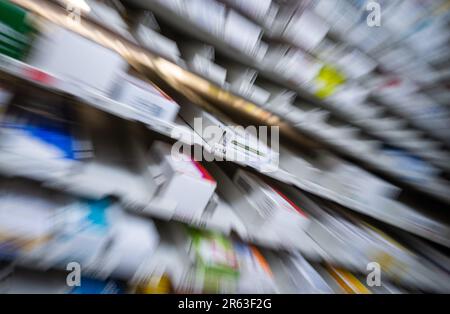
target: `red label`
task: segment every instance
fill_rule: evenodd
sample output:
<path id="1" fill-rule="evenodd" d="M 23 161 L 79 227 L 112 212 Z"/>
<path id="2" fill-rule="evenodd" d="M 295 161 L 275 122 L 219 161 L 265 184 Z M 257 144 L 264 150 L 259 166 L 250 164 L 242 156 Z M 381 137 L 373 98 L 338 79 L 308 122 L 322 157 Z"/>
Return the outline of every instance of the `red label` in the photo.
<path id="1" fill-rule="evenodd" d="M 37 82 L 49 85 L 54 81 L 54 78 L 48 74 L 40 70 L 32 68 L 26 68 L 25 73 L 25 74 L 27 78 Z"/>
<path id="2" fill-rule="evenodd" d="M 209 173 L 200 163 L 195 161 L 196 160 L 192 160 L 192 161 L 199 171 L 201 172 L 204 179 L 214 182 L 216 182 L 215 180 Z"/>

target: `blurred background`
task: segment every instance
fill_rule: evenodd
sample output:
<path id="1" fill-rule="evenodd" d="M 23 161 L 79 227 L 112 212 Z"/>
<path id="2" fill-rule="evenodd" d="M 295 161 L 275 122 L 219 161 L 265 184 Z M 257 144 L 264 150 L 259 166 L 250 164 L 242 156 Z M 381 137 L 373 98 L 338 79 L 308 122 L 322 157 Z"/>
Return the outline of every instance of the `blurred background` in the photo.
<path id="1" fill-rule="evenodd" d="M 0 0 L 0 293 L 450 293 L 450 57 L 450 0 L 6 0 Z M 271 127 L 268 139 L 235 126 Z M 209 126 L 217 127 L 215 137 L 208 133 Z"/>

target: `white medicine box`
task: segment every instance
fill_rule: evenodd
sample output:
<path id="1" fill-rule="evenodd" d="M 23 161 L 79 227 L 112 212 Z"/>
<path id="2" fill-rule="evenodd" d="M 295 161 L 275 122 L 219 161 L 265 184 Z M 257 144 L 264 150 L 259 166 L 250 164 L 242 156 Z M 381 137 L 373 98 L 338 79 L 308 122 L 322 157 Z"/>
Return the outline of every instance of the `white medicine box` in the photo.
<path id="1" fill-rule="evenodd" d="M 111 89 L 114 81 L 118 74 L 125 71 L 128 66 L 127 62 L 117 53 L 75 33 L 53 24 L 45 24 L 40 35 L 35 41 L 27 61 L 30 64 L 51 74 L 76 84 L 86 87 L 92 88 L 103 93 L 108 93 Z"/>
<path id="2" fill-rule="evenodd" d="M 151 157 L 156 164 L 150 169 L 154 178 L 158 183 L 160 187 L 158 196 L 164 198 L 177 201 L 177 205 L 175 211 L 175 215 L 188 219 L 199 217 L 207 207 L 214 194 L 216 187 L 216 181 L 202 165 L 187 155 L 179 152 L 172 152 L 172 146 L 162 142 L 156 142 L 152 145 L 151 152 Z"/>
<path id="3" fill-rule="evenodd" d="M 299 207 L 285 195 L 281 192 L 263 181 L 254 175 L 240 169 L 236 173 L 233 181 L 237 188 L 241 191 L 243 195 L 254 208 L 242 206 L 239 210 L 240 216 L 247 222 L 253 224 L 276 230 L 280 234 L 290 233 L 295 234 L 298 229 L 305 230 L 309 223 L 309 220 L 303 210 Z"/>
<path id="4" fill-rule="evenodd" d="M 167 121 L 174 121 L 179 110 L 179 105 L 171 98 L 156 86 L 150 83 L 145 82 L 128 74 L 123 73 L 118 76 L 110 95 L 115 100 L 124 103 L 132 107 L 141 121 L 146 122 L 146 118 L 158 118 Z"/>

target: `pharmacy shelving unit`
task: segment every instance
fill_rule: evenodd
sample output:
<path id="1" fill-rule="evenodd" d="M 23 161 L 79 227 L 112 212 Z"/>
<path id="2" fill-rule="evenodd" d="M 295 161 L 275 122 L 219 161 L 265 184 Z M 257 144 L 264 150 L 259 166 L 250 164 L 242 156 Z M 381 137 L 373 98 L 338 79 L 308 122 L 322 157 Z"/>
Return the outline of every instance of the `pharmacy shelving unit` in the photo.
<path id="1" fill-rule="evenodd" d="M 406 186 L 413 187 L 419 192 L 423 191 L 446 201 L 450 200 L 448 197 L 447 188 L 444 183 L 437 180 L 425 186 L 420 186 L 420 189 L 416 184 L 409 182 L 405 182 L 392 168 L 380 161 L 379 154 L 376 159 L 371 155 L 361 158 L 360 154 L 351 150 L 353 143 L 347 143 L 348 145 L 344 148 L 340 145 L 335 145 L 335 139 L 325 138 L 317 134 L 317 129 L 311 129 L 306 126 L 300 126 L 296 125 L 297 129 L 317 140 L 325 143 L 339 153 L 348 158 L 361 163 L 368 168 L 384 175 L 388 175 L 391 178 L 395 178 L 397 182 Z M 209 35 L 191 23 L 185 17 L 177 17 L 172 13 L 166 9 L 152 2 L 152 9 L 157 12 L 161 11 L 163 15 L 170 19 L 170 23 L 176 23 L 177 26 L 187 31 L 194 36 L 210 43 L 219 50 L 223 52 L 234 59 L 258 69 L 262 75 L 266 74 L 269 77 L 274 79 L 278 82 L 284 82 L 285 84 L 293 86 L 279 75 L 267 69 L 261 69 L 261 65 L 256 63 L 253 59 L 241 53 Z M 247 101 L 247 105 L 240 107 L 247 113 L 253 109 L 255 115 L 262 112 L 268 115 L 266 122 L 274 121 L 281 123 L 280 118 L 277 119 L 277 113 L 270 115 L 267 114 L 267 110 L 257 110 L 261 108 Z M 300 94 L 306 98 L 317 103 L 317 100 L 309 94 L 302 90 Z M 170 65 L 161 63 L 160 72 L 166 72 L 163 70 Z M 195 81 L 194 84 L 190 84 L 189 88 L 194 88 L 198 85 Z M 293 124 L 298 123 L 298 121 L 287 121 Z M 179 71 L 174 67 L 172 71 Z M 190 80 L 187 75 L 185 81 Z M 142 63 L 142 59 L 136 61 Z M 338 141 L 343 138 L 337 138 Z M 188 28 L 183 26 L 189 25 Z"/>
<path id="2" fill-rule="evenodd" d="M 386 70 L 382 68 L 383 62 L 380 58 L 379 53 L 382 52 L 390 51 L 392 47 L 404 49 L 411 53 L 416 63 L 419 59 L 409 45 L 401 42 L 406 37 L 396 35 L 390 30 L 388 25 L 388 29 L 384 29 L 385 34 L 383 36 L 386 41 L 376 44 L 375 47 L 369 48 L 357 45 L 351 40 L 346 32 L 338 28 L 330 28 L 326 35 L 326 39 L 333 43 L 354 49 L 355 48 L 376 63 L 377 67 L 375 69 L 376 73 L 386 74 Z M 450 148 L 450 144 L 446 138 L 441 136 L 433 131 L 433 127 L 429 128 L 418 123 L 409 115 L 400 109 L 396 109 L 387 102 L 380 99 L 374 94 L 370 94 L 368 100 L 383 106 L 387 114 L 403 119 L 408 122 L 407 126 L 422 133 L 425 138 L 440 144 L 448 151 Z M 431 86 L 436 87 L 445 88 L 445 80 L 448 80 L 448 67 L 445 69 L 446 50 L 441 47 L 441 51 L 438 52 L 438 58 L 432 59 L 431 64 L 427 64 L 438 76 L 432 83 L 420 81 L 417 87 L 419 93 L 425 92 L 425 95 L 433 96 L 426 91 Z M 445 12 L 445 4 L 436 0 L 436 3 L 431 4 L 423 9 L 434 15 L 438 11 Z M 397 5 L 404 5 L 408 2 L 401 3 L 397 1 L 383 4 L 383 9 L 386 15 L 392 14 L 392 9 L 399 11 Z M 409 76 L 398 72 L 390 67 L 387 71 L 388 76 L 392 75 L 393 78 L 407 78 Z M 319 18 L 325 23 L 329 25 L 334 22 L 322 13 Z M 355 28 L 361 27 L 357 21 L 353 21 Z M 354 10 L 351 5 L 347 5 L 346 9 Z M 373 36 L 376 37 L 378 33 L 374 29 Z M 444 69 L 438 66 L 444 64 Z M 361 12 L 353 12 L 356 14 L 361 14 Z M 338 9 L 343 11 L 343 6 Z M 407 11 L 403 6 L 403 12 Z"/>
<path id="3" fill-rule="evenodd" d="M 280 84 L 296 92 L 300 96 L 310 102 L 334 112 L 339 111 L 339 116 L 348 123 L 348 119 L 345 119 L 345 113 L 331 106 L 324 101 L 318 99 L 306 91 L 285 79 L 279 74 L 266 67 L 262 63 L 230 46 L 219 39 L 213 36 L 194 24 L 186 16 L 180 16 L 161 5 L 157 2 L 152 1 L 139 4 L 143 7 L 149 9 L 166 22 L 174 27 L 181 32 L 211 45 L 219 52 L 231 59 L 246 66 L 257 70 L 259 74 L 265 78 L 273 81 L 277 84 Z M 380 154 L 371 154 L 362 156 L 359 151 L 353 149 L 358 145 L 356 141 L 349 143 L 344 147 L 336 144 L 337 142 L 346 143 L 346 138 L 331 138 L 323 136 L 319 133 L 317 128 L 312 128 L 304 124 L 299 124 L 299 121 L 289 121 L 289 117 L 284 118 L 296 127 L 302 133 L 307 135 L 325 144 L 344 157 L 349 158 L 354 162 L 358 162 L 366 168 L 377 173 L 385 176 L 406 187 L 414 188 L 418 192 L 422 191 L 430 195 L 446 202 L 450 202 L 449 194 L 449 187 L 444 181 L 436 180 L 425 186 L 403 180 L 400 172 L 386 164 L 382 160 Z M 448 164 L 442 167 L 441 163 L 435 165 L 447 170 Z M 360 124 L 354 123 L 354 125 L 361 128 Z M 394 140 L 390 138 L 389 142 L 394 143 Z M 191 83 L 190 87 L 195 88 Z M 370 132 L 366 128 L 365 132 Z M 395 144 L 399 145 L 397 140 Z M 399 144 L 405 148 L 403 144 Z"/>
<path id="4" fill-rule="evenodd" d="M 434 141 L 439 143 L 444 146 L 447 152 L 450 148 L 450 144 L 432 132 L 415 121 L 401 110 L 389 105 L 383 100 L 375 96 L 371 96 L 371 99 L 376 103 L 380 103 L 391 116 L 397 117 L 406 121 L 408 126 L 412 129 L 416 130 L 425 134 L 425 135 L 430 141 Z"/>
<path id="5" fill-rule="evenodd" d="M 57 93 L 69 96 L 98 109 L 128 120 L 134 120 L 145 124 L 148 128 L 165 136 L 170 139 L 183 140 L 190 145 L 200 145 L 220 158 L 225 158 L 220 149 L 213 149 L 194 132 L 181 124 L 171 123 L 157 119 L 143 120 L 135 114 L 132 108 L 123 103 L 118 102 L 82 86 L 76 86 L 62 79 L 53 76 L 29 65 L 6 56 L 0 56 L 0 71 L 7 74 L 28 82 L 52 93 Z M 325 188 L 305 178 L 299 178 L 282 169 L 278 169 L 271 171 L 261 171 L 257 165 L 240 162 L 241 166 L 248 166 L 260 173 L 281 182 L 298 187 L 300 189 L 333 201 L 351 209 L 396 226 L 450 247 L 447 235 L 439 235 L 439 230 L 430 230 L 414 223 L 414 210 L 394 200 L 387 200 L 386 206 L 392 207 L 391 214 L 386 214 L 361 202 L 355 201 L 337 192 Z M 45 182 L 53 187 L 60 187 L 75 186 L 74 176 L 63 176 L 49 172 L 41 172 L 34 174 L 24 171 L 19 167 L 11 167 L 12 160 L 17 160 L 17 155 L 9 155 L 5 152 L 1 155 L 0 164 L 3 172 L 9 175 L 26 176 L 38 181 Z M 168 214 L 170 206 L 157 199 L 154 204 L 140 204 L 141 207 L 146 207 L 146 212 L 155 216 L 160 217 Z M 100 198 L 108 194 L 92 195 L 86 195 L 86 191 L 96 191 L 85 187 L 80 190 L 74 189 L 77 195 Z M 194 225 L 209 225 L 211 222 L 198 220 Z M 410 217 L 409 223 L 398 219 L 400 217 Z M 95 182 L 95 180 L 88 180 L 89 172 L 84 182 Z M 99 173 L 92 173 L 90 177 L 95 178 Z"/>
<path id="6" fill-rule="evenodd" d="M 278 170 L 273 172 L 263 172 L 263 174 L 285 183 L 296 186 L 304 190 L 336 202 L 344 206 L 414 233 L 433 240 L 448 246 L 448 241 L 446 236 L 435 234 L 427 228 L 424 229 L 417 225 L 413 218 L 405 220 L 410 222 L 400 221 L 397 217 L 408 217 L 416 211 L 408 207 L 397 201 L 393 201 L 390 205 L 396 208 L 395 213 L 380 215 L 376 208 L 371 208 L 363 203 L 352 200 L 343 196 L 338 193 L 323 188 L 303 178 L 297 178 L 282 170 Z M 83 88 L 70 87 L 66 84 L 61 83 L 51 87 L 55 91 L 60 91 L 65 88 L 65 92 L 76 96 L 86 103 L 121 116 L 136 119 L 135 115 L 126 110 L 127 106 L 109 99 L 99 94 L 86 92 L 88 90 Z M 35 69 L 31 72 L 28 65 L 11 59 L 5 58 L 3 70 L 29 80 L 35 81 L 35 76 L 28 74 L 40 70 Z M 171 131 L 178 126 L 156 120 L 150 122 L 142 121 L 156 131 L 169 136 L 174 135 Z M 51 7 L 47 8 L 41 12 L 42 6 L 36 7 L 27 1 L 22 1 L 18 1 L 19 4 L 23 2 L 24 6 L 46 16 L 45 12 L 52 12 Z M 154 58 L 153 63 L 162 62 L 163 68 L 170 66 L 175 67 L 175 69 L 181 70 L 176 66 L 162 59 Z M 197 139 L 196 144 L 202 145 L 208 149 L 202 139 Z M 317 135 L 315 130 L 304 129 L 305 133 L 309 131 L 312 136 Z M 225 95 L 235 99 L 236 97 L 225 91 L 219 91 Z M 188 78 L 195 77 L 192 73 L 188 73 Z M 48 84 L 43 84 L 41 81 L 40 85 L 49 88 Z M 146 54 L 144 60 L 149 60 L 149 54 Z M 258 167 L 251 165 L 258 173 Z M 83 30 L 77 29 L 73 30 L 83 33 Z M 187 134 L 186 138 L 191 138 L 192 134 Z M 255 105 L 253 105 L 253 108 L 260 110 Z M 215 150 L 212 152 L 216 153 L 219 151 Z M 208 82 L 208 87 L 212 86 Z M 70 91 L 75 91 L 75 95 Z M 8 65 L 9 62 L 13 63 Z"/>
<path id="7" fill-rule="evenodd" d="M 440 143 L 447 151 L 450 150 L 450 144 L 447 140 L 436 134 L 430 129 L 423 126 L 415 121 L 411 116 L 407 114 L 402 110 L 391 105 L 385 100 L 381 99 L 374 94 L 369 96 L 369 100 L 381 106 L 385 109 L 385 112 L 394 117 L 399 118 L 407 122 L 407 126 L 412 129 L 423 133 L 425 138 Z M 347 39 L 345 35 L 334 31 L 329 34 L 330 39 L 335 42 L 344 43 L 347 45 L 353 45 Z M 435 82 L 430 84 L 445 88 L 446 81 L 448 81 L 448 73 L 439 79 Z M 421 92 L 425 91 L 425 95 L 429 93 L 425 90 L 431 86 L 425 83 L 421 83 L 418 87 L 418 91 Z M 378 58 L 372 54 L 368 56 L 375 60 Z"/>
<path id="8" fill-rule="evenodd" d="M 363 132 L 378 140 L 403 149 L 423 158 L 433 165 L 440 168 L 445 171 L 449 171 L 449 167 L 447 162 L 442 160 L 437 160 L 419 148 L 418 145 L 429 141 L 439 145 L 446 145 L 438 139 L 430 138 L 428 132 L 421 128 L 416 129 L 413 124 L 409 123 L 408 127 L 413 129 L 404 130 L 402 131 L 420 133 L 420 139 L 417 134 L 415 138 L 407 138 L 408 141 L 414 140 L 419 141 L 417 145 L 405 143 L 404 138 L 392 137 L 385 133 L 376 132 L 373 128 L 369 128 L 364 124 L 359 122 L 357 117 L 351 117 L 351 112 L 340 106 L 334 106 L 325 100 L 319 99 L 303 89 L 293 86 L 288 81 L 276 76 L 276 82 L 283 82 L 283 85 L 289 86 L 305 97 L 310 102 L 316 106 L 333 112 L 333 115 L 345 122 L 347 124 L 358 128 Z M 262 19 L 258 19 L 246 12 L 233 1 L 221 1 L 227 6 L 229 6 L 260 27 L 263 32 L 262 40 L 267 43 L 275 42 L 280 43 L 299 50 L 317 59 L 322 59 L 313 52 L 306 51 L 293 41 L 285 38 L 280 31 L 274 31 L 277 27 L 270 28 Z M 325 35 L 324 39 L 336 45 L 344 46 L 349 50 L 355 49 L 362 56 L 373 63 L 375 72 L 379 66 L 379 62 L 371 55 L 369 56 L 351 43 L 345 40 L 338 35 L 330 29 Z M 401 117 L 404 122 L 410 121 L 401 114 L 396 114 L 395 108 L 393 113 L 389 111 L 389 107 L 377 102 L 374 96 L 369 94 L 368 99 L 373 103 L 378 103 L 379 109 L 383 108 L 385 113 L 390 116 Z M 254 62 L 247 65 L 260 69 L 264 69 L 263 65 Z M 350 81 L 364 81 L 364 75 Z M 325 57 L 324 61 L 333 64 L 333 60 L 329 60 Z M 274 78 L 273 73 L 270 75 L 266 75 L 266 78 Z M 326 20 L 322 20 L 323 23 L 327 24 Z M 447 156 L 449 152 L 443 152 Z M 276 24 L 273 20 L 271 24 Z M 267 71 L 263 71 L 263 75 Z"/>
<path id="9" fill-rule="evenodd" d="M 138 114 L 125 104 L 117 102 L 104 96 L 84 88 L 71 86 L 66 82 L 31 66 L 6 56 L 0 56 L 0 70 L 4 73 L 19 78 L 23 81 L 36 85 L 50 92 L 71 96 L 84 103 L 99 109 L 129 120 L 137 120 L 143 123 L 153 130 L 170 138 L 175 134 L 177 140 L 181 132 L 187 132 L 188 128 L 181 128 L 181 124 L 169 123 L 156 119 L 149 121 L 139 120 Z M 400 221 L 397 217 L 407 217 L 409 212 L 414 212 L 414 210 L 403 205 L 399 202 L 393 201 L 388 205 L 395 210 L 395 214 L 381 216 L 375 208 L 371 208 L 363 203 L 355 201 L 331 190 L 324 188 L 317 184 L 304 178 L 299 178 L 282 169 L 274 171 L 262 172 L 266 176 L 287 184 L 295 186 L 303 190 L 336 202 L 344 206 L 386 222 L 401 228 L 433 240 L 445 245 L 450 246 L 447 238 L 421 228 L 411 221 L 410 224 Z M 3 172 L 9 175 L 32 176 L 31 178 L 42 182 L 51 182 L 51 186 L 56 187 L 75 186 L 72 182 L 73 175 L 62 176 L 48 172 L 40 172 L 33 175 L 16 167 L 10 167 L 11 161 L 18 157 L 4 152 L 1 156 L 0 165 Z M 159 217 L 166 215 L 170 208 L 162 202 L 148 205 L 139 204 L 147 208 L 146 212 Z M 209 146 L 192 131 L 184 137 L 187 144 Z M 78 195 L 99 198 L 108 194 L 86 195 L 86 191 L 96 191 L 85 186 L 81 191 L 74 190 Z M 210 221 L 199 221 L 193 223 L 200 225 L 209 225 Z M 261 172 L 256 165 L 246 165 L 251 167 L 261 174 Z M 188 141 L 191 137 L 196 139 L 195 142 Z M 96 182 L 93 180 L 86 180 L 83 182 Z M 180 132 L 173 132 L 177 127 Z M 99 174 L 93 173 L 92 178 Z M 216 154 L 221 151 L 217 149 Z M 245 162 L 240 164 L 246 166 Z"/>
<path id="10" fill-rule="evenodd" d="M 154 131 L 171 138 L 180 132 L 173 132 L 174 129 L 179 129 L 180 125 L 172 124 L 155 119 L 142 121 L 133 111 L 130 107 L 125 104 L 116 102 L 104 96 L 91 91 L 83 86 L 75 86 L 71 84 L 24 63 L 2 56 L 0 67 L 1 71 L 16 78 L 27 81 L 51 92 L 62 93 L 70 96 L 82 102 L 126 119 L 139 121 L 145 124 Z M 262 173 L 277 180 L 294 186 L 357 211 L 424 237 L 450 247 L 447 236 L 433 233 L 433 230 L 425 230 L 416 224 L 412 219 L 410 223 L 394 218 L 408 216 L 409 212 L 413 211 L 402 204 L 394 201 L 396 210 L 391 214 L 380 215 L 374 208 L 369 208 L 360 202 L 349 199 L 333 191 L 327 190 L 307 180 L 295 177 L 282 170 Z M 164 60 L 159 58 L 150 59 L 151 54 L 141 49 L 135 52 L 135 58 L 139 57 L 149 61 L 153 67 L 158 66 L 178 67 Z M 223 228 L 220 222 L 216 222 L 217 218 L 213 217 L 207 221 L 198 221 L 193 224 L 210 228 Z M 38 7 L 26 1 L 14 1 L 37 13 L 42 13 Z M 193 136 L 189 133 L 186 138 L 197 138 L 194 142 L 186 140 L 188 144 L 196 144 L 208 149 L 206 143 L 200 138 Z M 84 33 L 85 29 L 72 29 L 95 40 L 94 36 Z M 2 160 L 2 169 L 8 169 L 7 160 Z M 223 212 L 230 210 L 223 203 L 220 207 Z M 237 97 L 225 91 L 220 91 L 233 99 Z M 129 51 L 121 52 L 129 58 L 133 47 Z M 158 217 L 157 205 L 155 205 L 155 212 L 149 213 Z M 262 171 L 250 164 L 258 172 Z M 186 129 L 182 129 L 181 133 L 186 132 Z M 45 181 L 45 177 L 38 180 Z M 309 130 L 313 135 L 315 131 Z M 218 153 L 210 148 L 213 153 Z M 117 47 L 108 46 L 113 49 Z M 178 135 L 175 139 L 179 140 Z"/>
<path id="11" fill-rule="evenodd" d="M 121 103 L 81 86 L 76 86 L 33 67 L 4 55 L 0 55 L 0 72 L 14 76 L 46 90 L 51 93 L 56 93 L 68 96 L 98 109 L 128 120 L 141 122 L 150 129 L 164 136 L 169 139 L 182 140 L 189 145 L 199 145 L 217 155 L 221 150 L 214 151 L 192 130 L 188 132 L 188 127 L 181 124 L 171 123 L 158 119 L 142 121 L 131 107 Z M 18 155 L 4 151 L 0 155 L 0 169 L 4 175 L 25 177 L 42 182 L 54 188 L 64 188 L 71 187 L 72 192 L 78 196 L 98 199 L 114 193 L 114 191 L 98 191 L 95 187 L 98 178 L 102 179 L 102 172 L 86 166 L 81 170 L 78 166 L 73 173 L 69 171 L 64 177 L 59 173 L 41 171 L 34 173 L 20 167 L 11 167 L 13 163 L 19 162 Z M 258 235 L 247 235 L 235 216 L 232 215 L 232 211 L 225 203 L 220 202 L 217 210 L 212 216 L 205 219 L 201 217 L 188 223 L 194 226 L 205 226 L 209 229 L 219 229 L 228 235 L 231 231 L 231 226 L 238 226 L 232 229 L 244 238 L 250 237 L 258 241 Z M 144 208 L 143 213 L 160 218 L 171 218 L 172 204 L 163 200 L 157 199 L 148 205 L 145 200 L 133 199 L 131 201 L 138 208 Z M 230 221 L 220 221 L 220 217 L 228 217 Z M 91 187 L 84 185 L 94 182 Z M 83 187 L 76 182 L 83 182 Z M 105 175 L 104 180 L 109 180 Z M 223 154 L 217 157 L 223 158 Z M 280 173 L 280 177 L 285 175 Z"/>
<path id="12" fill-rule="evenodd" d="M 171 279 L 172 284 L 176 287 L 183 283 L 183 278 L 193 265 L 185 262 L 190 260 L 186 252 L 182 252 L 172 243 L 166 240 L 162 240 L 151 256 L 142 261 L 141 265 L 137 270 L 134 275 L 130 278 L 121 273 L 117 273 L 114 268 L 114 263 L 108 262 L 109 255 L 107 254 L 89 265 L 83 265 L 83 277 L 88 278 L 94 278 L 98 280 L 103 280 L 112 279 L 126 282 L 129 287 L 135 286 L 141 284 L 153 276 L 157 276 L 163 273 L 167 274 Z M 12 272 L 18 268 L 22 268 L 36 272 L 44 272 L 48 276 L 48 270 L 59 271 L 62 273 L 60 280 L 64 293 L 71 289 L 65 283 L 65 279 L 67 275 L 67 271 L 65 263 L 53 263 L 49 264 L 47 260 L 41 256 L 37 255 L 24 255 L 12 260 L 8 257 L 1 256 L 0 260 L 4 262 L 9 262 L 9 271 Z M 61 294 L 61 291 L 56 292 Z"/>

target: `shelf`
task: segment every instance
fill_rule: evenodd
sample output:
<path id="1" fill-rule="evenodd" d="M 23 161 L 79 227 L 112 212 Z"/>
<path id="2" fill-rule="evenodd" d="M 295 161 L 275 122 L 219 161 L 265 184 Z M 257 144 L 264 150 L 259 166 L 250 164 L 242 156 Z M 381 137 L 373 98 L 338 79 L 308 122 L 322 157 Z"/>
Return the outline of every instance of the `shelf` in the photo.
<path id="1" fill-rule="evenodd" d="M 264 69 L 261 63 L 255 62 L 254 58 L 246 55 L 227 45 L 222 41 L 215 38 L 189 21 L 186 17 L 179 16 L 155 2 L 147 2 L 142 5 L 151 10 L 166 21 L 168 23 L 193 37 L 206 42 L 212 45 L 222 53 L 230 58 L 250 67 L 257 69 L 262 76 L 290 88 L 306 99 L 316 104 L 319 103 L 325 108 L 330 108 L 331 111 L 337 111 L 324 102 L 317 99 L 308 93 L 269 69 Z M 303 126 L 294 125 L 300 132 L 320 141 L 338 152 L 345 157 L 360 161 L 368 170 L 382 173 L 388 177 L 393 178 L 405 185 L 418 191 L 422 191 L 429 195 L 450 204 L 450 186 L 438 181 L 433 182 L 429 185 L 423 186 L 403 179 L 402 173 L 380 162 L 380 154 L 376 152 L 376 156 L 366 156 L 362 157 L 359 152 L 350 150 L 354 146 L 355 142 L 348 147 L 344 148 L 336 144 L 335 139 L 327 139 L 317 133 L 317 130 L 313 130 Z M 188 78 L 184 79 L 180 74 L 179 79 L 186 86 L 205 94 L 205 95 L 212 94 L 210 88 L 203 88 L 196 87 Z M 289 121 L 289 117 L 285 117 L 291 124 L 296 121 Z M 227 90 L 222 93 L 230 93 Z M 214 85 L 212 82 L 208 84 Z M 278 115 L 280 113 L 273 113 Z"/>
<path id="2" fill-rule="evenodd" d="M 208 152 L 213 153 L 216 157 L 223 158 L 224 154 L 220 153 L 221 149 L 209 147 L 194 131 L 186 132 L 186 128 L 182 125 L 168 122 L 157 119 L 143 120 L 136 114 L 130 106 L 114 101 L 103 95 L 82 86 L 77 86 L 32 67 L 24 63 L 5 56 L 0 56 L 0 71 L 18 78 L 23 79 L 44 88 L 50 92 L 67 94 L 84 103 L 126 119 L 140 121 L 155 131 L 170 138 L 178 140 L 180 134 L 184 134 L 181 140 L 190 145 L 194 144 L 201 145 Z M 248 166 L 260 173 L 285 183 L 296 186 L 321 197 L 335 201 L 344 206 L 368 215 L 442 244 L 448 246 L 449 242 L 429 232 L 425 232 L 413 224 L 400 223 L 390 217 L 382 217 L 376 216 L 376 210 L 350 200 L 345 200 L 326 190 L 316 185 L 310 185 L 307 181 L 297 178 L 293 178 L 286 172 L 282 170 L 273 171 L 274 169 L 263 165 L 238 163 L 242 166 Z M 44 172 L 38 177 L 32 178 L 44 182 L 51 182 L 52 186 L 68 187 L 72 184 L 66 181 L 72 176 L 60 176 L 56 178 L 48 172 Z M 334 141 L 319 135 L 318 128 L 314 129 L 299 125 L 298 129 L 334 146 L 338 150 L 342 149 Z M 15 175 L 28 175 L 16 167 L 11 167 L 7 155 L 3 155 L 1 164 L 4 171 L 16 172 Z M 438 185 L 433 190 L 432 185 L 420 186 L 432 193 L 441 188 L 442 192 L 438 195 L 449 201 L 450 195 Z M 387 166 L 379 163 L 379 156 L 373 156 L 372 161 L 379 168 L 383 167 L 387 171 L 394 171 Z M 96 190 L 83 188 L 83 190 L 74 191 L 80 194 Z M 358 151 L 353 154 L 357 158 Z M 402 174 L 398 171 L 397 176 Z M 42 78 L 46 78 L 43 82 Z"/>
<path id="3" fill-rule="evenodd" d="M 177 221 L 193 226 L 216 231 L 228 235 L 235 233 L 245 241 L 279 251 L 299 251 L 314 260 L 323 260 L 352 268 L 355 264 L 350 264 L 344 252 L 338 252 L 331 256 L 328 252 L 326 244 L 310 237 L 301 238 L 293 245 L 287 245 L 280 239 L 272 239 L 257 230 L 248 230 L 229 205 L 219 199 L 218 207 L 213 211 L 189 221 L 173 215 L 173 202 L 152 196 L 149 197 L 143 192 L 143 198 L 126 195 L 119 195 L 123 202 L 133 209 L 135 213 L 156 217 L 160 219 Z M 11 58 L 0 56 L 0 72 L 38 86 L 52 93 L 63 94 L 75 100 L 124 119 L 141 122 L 150 129 L 170 139 L 180 140 L 189 145 L 199 145 L 216 157 L 223 158 L 224 147 L 211 147 L 191 129 L 186 129 L 184 125 L 153 118 L 144 119 L 130 106 L 113 100 L 85 86 L 76 85 Z M 388 199 L 381 199 L 377 207 L 367 205 L 364 201 L 351 199 L 343 193 L 326 188 L 316 183 L 310 178 L 298 178 L 284 170 L 265 165 L 232 161 L 240 166 L 249 167 L 261 174 L 333 202 L 391 225 L 450 248 L 450 235 L 449 228 L 420 214 L 416 211 L 397 201 Z M 103 191 L 98 189 L 94 182 L 108 179 L 100 173 L 112 172 L 111 168 L 98 171 L 104 166 L 93 163 L 68 165 L 59 172 L 45 171 L 46 164 L 43 171 L 30 173 L 26 167 L 12 167 L 12 160 L 17 161 L 18 156 L 5 152 L 0 155 L 0 170 L 5 174 L 13 176 L 24 176 L 42 182 L 47 186 L 82 196 L 97 198 L 103 197 L 115 191 Z M 350 143 L 346 137 L 330 137 L 322 128 L 320 124 L 308 123 L 299 123 L 295 121 L 296 129 L 326 144 L 342 154 L 366 163 L 370 169 L 380 170 L 399 179 L 403 175 L 401 171 L 391 167 L 375 154 L 362 157 L 357 143 Z M 142 61 L 157 73 L 169 68 L 166 79 L 187 85 L 186 81 L 196 76 L 182 68 L 148 53 L 130 46 L 129 50 L 120 52 L 136 62 Z M 177 252 L 167 253 L 173 249 L 165 246 L 146 269 L 140 270 L 140 276 L 151 273 L 156 265 L 161 264 L 167 265 L 179 274 L 183 268 L 181 259 L 174 257 Z M 416 260 L 409 264 L 405 263 L 409 271 L 424 274 L 423 282 L 425 287 L 432 286 L 434 280 L 444 287 L 448 282 L 441 283 L 445 278 L 430 270 L 421 268 Z M 253 104 L 201 79 L 191 82 L 191 86 L 199 82 L 205 85 L 193 89 L 202 94 L 204 86 L 222 102 L 221 94 L 230 97 L 225 102 L 240 101 L 258 107 Z M 412 183 L 406 183 L 418 189 L 425 189 L 428 193 L 450 203 L 450 189 L 437 181 L 425 186 Z M 282 114 L 270 115 L 274 123 L 281 121 Z M 406 284 L 417 284 L 416 279 L 400 278 Z M 141 191 L 145 191 L 145 183 L 136 178 L 136 186 L 142 185 Z M 108 269 L 94 269 L 93 272 L 99 272 L 106 276 Z M 366 272 L 365 265 L 358 265 L 357 271 Z M 23 160 L 31 167 L 39 168 L 39 163 L 30 166 L 29 160 Z M 39 260 L 29 262 L 38 265 Z M 220 90 L 217 95 L 210 91 Z M 272 74 L 266 70 L 267 77 Z M 89 181 L 93 186 L 86 185 Z M 83 35 L 90 37 L 81 31 Z"/>
<path id="4" fill-rule="evenodd" d="M 195 92 L 205 96 L 214 98 L 219 102 L 225 103 L 232 108 L 240 110 L 246 114 L 250 114 L 254 117 L 264 115 L 264 121 L 266 125 L 282 125 L 282 119 L 241 98 L 221 89 L 205 80 L 166 60 L 155 56 L 147 50 L 140 47 L 124 38 L 102 29 L 87 20 L 75 27 L 66 20 L 57 18 L 65 12 L 45 2 L 46 6 L 38 6 L 28 0 L 15 0 L 15 2 L 34 12 L 39 14 L 64 27 L 69 29 L 120 53 L 132 63 L 149 69 L 155 72 L 173 86 L 183 85 Z M 316 131 L 310 132 L 304 128 L 297 126 L 297 129 L 311 138 L 325 144 L 330 149 L 353 162 L 357 161 L 364 167 L 373 172 L 394 180 L 407 187 L 450 204 L 450 197 L 449 188 L 438 181 L 432 182 L 424 186 L 404 179 L 401 174 L 379 162 L 381 156 L 368 156 L 362 158 L 359 151 L 352 151 L 355 143 L 351 143 L 345 148 L 336 144 L 334 140 L 324 139 L 321 135 L 317 136 Z M 182 17 L 177 17 L 170 14 L 171 21 L 185 27 Z M 205 33 L 194 27 L 187 29 L 196 36 L 200 36 Z M 227 46 L 217 40 L 217 44 L 222 46 L 229 53 L 234 53 Z M 237 56 L 252 62 L 248 56 Z M 288 125 L 284 125 L 281 129 L 282 132 Z"/>

